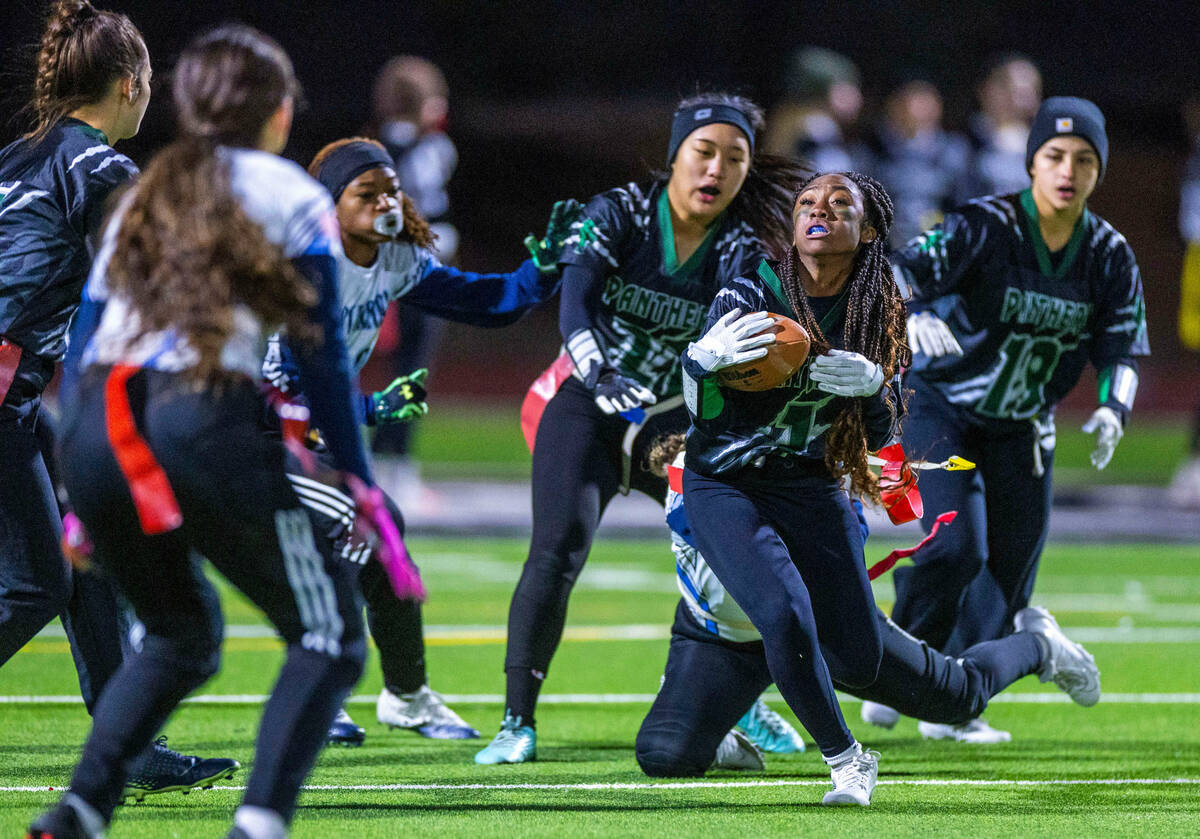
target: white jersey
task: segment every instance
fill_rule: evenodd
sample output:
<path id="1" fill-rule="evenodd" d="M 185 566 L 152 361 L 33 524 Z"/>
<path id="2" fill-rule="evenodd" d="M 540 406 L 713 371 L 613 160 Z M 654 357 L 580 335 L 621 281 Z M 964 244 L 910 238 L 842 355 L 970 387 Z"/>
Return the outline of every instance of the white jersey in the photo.
<path id="1" fill-rule="evenodd" d="M 702 627 L 723 639 L 736 642 L 761 641 L 761 635 L 742 610 L 725 589 L 696 547 L 688 543 L 691 534 L 683 514 L 683 498 L 680 494 L 669 488 L 666 499 L 667 521 L 671 528 L 672 549 L 676 557 L 677 585 L 689 611 Z M 683 453 L 676 460 L 675 466 L 683 467 Z"/>
<path id="2" fill-rule="evenodd" d="M 230 187 L 248 217 L 260 226 L 267 239 L 281 248 L 288 259 L 314 255 L 330 255 L 343 262 L 342 249 L 333 206 L 327 191 L 296 164 L 272 154 L 254 149 L 221 149 L 219 153 L 230 166 Z M 137 312 L 121 294 L 110 297 L 105 273 L 114 249 L 120 222 L 133 194 L 132 190 L 119 206 L 116 216 L 108 229 L 84 291 L 85 299 L 107 302 L 99 325 L 84 353 L 81 365 L 127 363 L 169 372 L 182 371 L 198 363 L 197 353 L 184 337 L 171 330 L 143 334 Z M 248 307 L 239 304 L 234 307 L 233 328 L 221 353 L 221 368 L 258 378 L 269 329 Z"/>
<path id="3" fill-rule="evenodd" d="M 343 332 L 352 365 L 355 371 L 361 370 L 373 351 L 390 301 L 404 296 L 441 263 L 430 251 L 411 242 L 391 240 L 380 244 L 377 257 L 370 266 L 363 267 L 352 262 L 343 254 L 339 256 L 339 291 Z"/>

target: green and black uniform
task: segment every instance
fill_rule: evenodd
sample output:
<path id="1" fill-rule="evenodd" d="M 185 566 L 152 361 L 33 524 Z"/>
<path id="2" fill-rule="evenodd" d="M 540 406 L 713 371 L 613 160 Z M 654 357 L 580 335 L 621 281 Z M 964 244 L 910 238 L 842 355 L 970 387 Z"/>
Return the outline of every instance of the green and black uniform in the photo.
<path id="1" fill-rule="evenodd" d="M 564 251 L 560 329 L 576 370 L 547 405 L 538 427 L 533 456 L 533 528 L 530 551 L 510 606 L 506 662 L 508 710 L 531 726 L 538 689 L 561 637 L 570 590 L 582 568 L 604 509 L 615 494 L 633 487 L 662 503 L 667 482 L 644 469 L 644 450 L 660 435 L 685 431 L 688 422 L 680 394 L 679 354 L 698 337 L 707 309 L 719 288 L 732 278 L 751 271 L 761 258 L 761 247 L 749 225 L 727 212 L 715 221 L 702 245 L 682 265 L 677 262 L 665 180 L 646 186 L 632 184 L 604 192 L 589 201 Z M 616 373 L 649 389 L 657 398 L 657 404 L 620 415 L 603 413 L 584 379 L 601 371 Z"/>
<path id="2" fill-rule="evenodd" d="M 692 424 L 687 440 L 683 489 L 696 547 L 762 636 L 769 670 L 782 695 L 827 758 L 838 755 L 854 744 L 835 697 L 833 679 L 848 687 L 863 688 L 875 681 L 882 655 L 882 643 L 863 555 L 863 534 L 849 498 L 825 464 L 825 434 L 849 399 L 821 391 L 809 378 L 809 361 L 784 385 L 764 392 L 742 392 L 723 387 L 687 354 L 683 355 L 684 393 Z M 795 318 L 773 266 L 764 260 L 752 274 L 737 278 L 721 289 L 708 312 L 706 330 L 730 311 L 769 311 Z M 876 450 L 891 440 L 896 418 L 885 387 L 875 395 L 855 398 L 861 403 L 869 450 Z M 809 297 L 809 304 L 832 348 L 842 349 L 848 289 L 832 297 Z"/>
<path id="3" fill-rule="evenodd" d="M 1015 612 L 1027 605 L 1048 523 L 1053 445 L 1053 408 L 1074 386 L 1089 361 L 1100 375 L 1099 402 L 1127 421 L 1137 380 L 1136 356 L 1148 355 L 1142 282 L 1135 257 L 1124 237 L 1105 221 L 1085 209 L 1065 247 L 1052 254 L 1043 239 L 1031 190 L 981 198 L 964 205 L 891 257 L 898 281 L 911 292 L 910 312 L 931 311 L 947 324 L 964 353 L 931 358 L 918 353 L 904 383 L 913 390 L 902 440 L 909 457 L 940 460 L 954 453 L 978 464 L 974 472 L 925 472 L 921 481 L 927 531 L 937 515 L 952 509 L 960 512 L 953 529 L 915 554 L 915 566 L 897 569 L 894 620 L 909 632 L 950 654 L 1006 633 Z"/>

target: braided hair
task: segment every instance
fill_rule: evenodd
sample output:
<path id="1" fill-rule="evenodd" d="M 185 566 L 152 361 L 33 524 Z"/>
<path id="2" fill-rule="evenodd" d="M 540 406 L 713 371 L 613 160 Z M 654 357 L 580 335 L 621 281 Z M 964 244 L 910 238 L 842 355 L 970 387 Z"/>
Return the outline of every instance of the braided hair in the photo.
<path id="1" fill-rule="evenodd" d="M 107 10 L 98 10 L 87 0 L 57 0 L 50 7 L 47 23 L 39 45 L 32 103 L 35 126 L 29 137 L 41 140 L 58 121 L 80 107 L 102 101 L 115 79 L 131 76 L 137 85 L 141 71 L 149 62 L 148 53 L 140 32 L 125 15 Z"/>
<path id="2" fill-rule="evenodd" d="M 878 232 L 874 240 L 859 247 L 844 291 L 848 296 L 843 336 L 844 349 L 858 353 L 879 364 L 883 370 L 887 399 L 894 414 L 903 412 L 903 394 L 891 386 L 898 369 L 911 364 L 911 352 L 907 344 L 903 301 L 887 259 L 886 243 L 894 217 L 893 203 L 885 190 L 874 178 L 856 172 L 840 172 L 858 187 L 864 198 L 866 223 Z M 850 491 L 879 503 L 878 479 L 868 469 L 865 431 L 860 400 L 848 401 L 833 423 L 826 440 L 826 464 L 835 476 L 850 475 Z M 804 270 L 794 244 L 781 261 L 779 274 L 786 297 L 813 341 L 813 352 L 818 354 L 827 350 L 830 345 L 819 325 L 803 289 L 801 274 Z M 793 207 L 800 194 L 820 175 L 815 175 L 802 184 L 794 196 Z"/>

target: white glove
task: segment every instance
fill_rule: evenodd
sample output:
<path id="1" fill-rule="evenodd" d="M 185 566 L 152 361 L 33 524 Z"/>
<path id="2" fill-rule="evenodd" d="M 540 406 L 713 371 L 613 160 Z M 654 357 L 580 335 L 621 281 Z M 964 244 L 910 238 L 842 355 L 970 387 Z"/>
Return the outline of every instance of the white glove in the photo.
<path id="1" fill-rule="evenodd" d="M 740 309 L 734 309 L 723 316 L 697 341 L 688 345 L 687 354 L 707 372 L 714 372 L 744 362 L 761 358 L 767 355 L 766 346 L 776 342 L 775 332 L 765 332 L 774 322 L 766 312 L 753 313 L 743 316 Z"/>
<path id="2" fill-rule="evenodd" d="M 1119 416 L 1110 408 L 1102 406 L 1095 410 L 1087 422 L 1083 425 L 1082 430 L 1086 433 L 1099 432 L 1095 448 L 1090 456 L 1091 463 L 1098 470 L 1103 470 L 1111 460 L 1116 447 L 1123 435 L 1123 429 Z"/>
<path id="3" fill-rule="evenodd" d="M 813 360 L 809 370 L 809 379 L 817 383 L 818 388 L 826 392 L 841 396 L 858 397 L 871 396 L 879 392 L 883 383 L 884 375 L 880 365 L 855 352 L 832 349 L 826 354 L 818 356 Z"/>
<path id="4" fill-rule="evenodd" d="M 962 348 L 944 321 L 931 312 L 925 311 L 910 315 L 907 319 L 908 342 L 914 355 L 922 353 L 931 359 L 945 355 L 963 355 Z"/>

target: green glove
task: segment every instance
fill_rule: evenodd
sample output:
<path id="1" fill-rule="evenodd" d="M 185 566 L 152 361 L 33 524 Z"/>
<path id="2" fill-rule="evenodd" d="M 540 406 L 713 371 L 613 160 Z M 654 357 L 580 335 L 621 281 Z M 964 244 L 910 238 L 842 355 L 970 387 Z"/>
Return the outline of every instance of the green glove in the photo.
<path id="1" fill-rule="evenodd" d="M 524 239 L 524 244 L 531 254 L 532 260 L 541 273 L 551 273 L 557 270 L 557 263 L 561 255 L 565 242 L 571 233 L 572 227 L 581 216 L 584 206 L 573 199 L 555 201 L 544 238 L 537 240 L 532 233 Z"/>
<path id="2" fill-rule="evenodd" d="M 424 385 L 428 372 L 424 367 L 407 375 L 398 377 L 384 390 L 372 394 L 371 402 L 374 419 L 377 424 L 411 421 L 428 413 L 427 392 Z"/>

